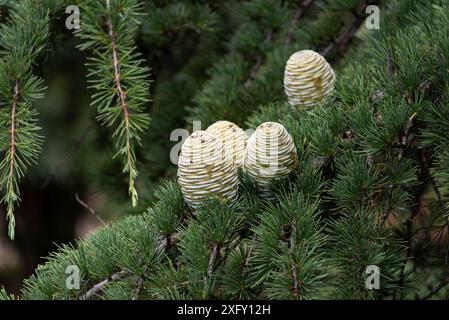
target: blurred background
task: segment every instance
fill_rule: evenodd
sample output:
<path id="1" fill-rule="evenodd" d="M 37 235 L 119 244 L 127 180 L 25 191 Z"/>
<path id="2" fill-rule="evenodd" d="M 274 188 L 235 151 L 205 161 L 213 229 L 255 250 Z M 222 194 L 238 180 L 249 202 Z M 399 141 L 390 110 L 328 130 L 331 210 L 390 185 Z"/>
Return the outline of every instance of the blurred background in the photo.
<path id="1" fill-rule="evenodd" d="M 110 130 L 100 126 L 96 119 L 96 109 L 90 105 L 92 91 L 88 87 L 85 64 L 88 53 L 79 52 L 73 33 L 65 27 L 66 14 L 62 11 L 52 18 L 52 34 L 47 51 L 35 66 L 35 72 L 44 79 L 47 86 L 45 98 L 34 104 L 40 115 L 40 124 L 45 141 L 38 163 L 31 168 L 20 186 L 22 202 L 16 212 L 16 240 L 10 241 L 7 237 L 4 206 L 0 205 L 0 283 L 9 293 L 18 293 L 24 278 L 29 277 L 46 256 L 63 243 L 74 243 L 76 239 L 84 238 L 105 222 L 115 221 L 126 215 L 143 213 L 153 200 L 153 190 L 162 180 L 175 176 L 176 168 L 170 161 L 170 148 L 178 142 L 170 140 L 170 133 L 177 128 L 189 128 L 192 124 L 189 119 L 209 119 L 201 125 L 206 128 L 213 121 L 225 119 L 235 122 L 246 130 L 246 120 L 262 103 L 284 101 L 282 78 L 285 62 L 292 52 L 306 48 L 312 48 L 319 52 L 326 52 L 326 57 L 337 70 L 344 64 L 343 58 L 347 50 L 352 58 L 357 55 L 355 35 L 365 16 L 364 8 L 377 0 L 290 0 L 212 1 L 147 0 L 141 1 L 145 14 L 141 18 L 142 24 L 136 35 L 138 50 L 151 70 L 151 100 L 146 107 L 152 118 L 150 127 L 142 138 L 142 147 L 137 150 L 139 178 L 137 187 L 140 199 L 137 207 L 133 208 L 129 199 L 127 176 L 122 173 L 122 159 L 114 159 L 115 152 Z M 8 14 L 0 2 L 2 23 Z"/>

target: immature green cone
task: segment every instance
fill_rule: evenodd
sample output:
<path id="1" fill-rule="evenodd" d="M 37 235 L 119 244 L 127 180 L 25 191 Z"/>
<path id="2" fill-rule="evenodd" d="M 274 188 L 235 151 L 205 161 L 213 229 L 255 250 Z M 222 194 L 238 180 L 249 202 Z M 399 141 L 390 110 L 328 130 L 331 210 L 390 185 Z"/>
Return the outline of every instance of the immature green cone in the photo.
<path id="1" fill-rule="evenodd" d="M 249 138 L 244 158 L 243 169 L 246 172 L 257 182 L 261 197 L 269 200 L 273 200 L 274 196 L 270 190 L 270 187 L 274 181 L 289 174 L 298 164 L 297 152 L 292 138 L 285 128 L 281 124 L 274 122 L 265 122 L 259 126 L 251 137 Z"/>
<path id="2" fill-rule="evenodd" d="M 208 127 L 206 131 L 214 135 L 220 139 L 224 146 L 225 150 L 229 153 L 234 164 L 239 168 L 243 162 L 243 158 L 247 143 L 248 139 L 247 135 L 240 127 L 233 123 L 228 121 L 218 121 Z"/>
<path id="3" fill-rule="evenodd" d="M 183 144 L 178 164 L 178 180 L 185 200 L 191 207 L 196 208 L 204 202 L 209 196 L 217 196 L 232 203 L 237 198 L 238 184 L 238 176 L 236 166 L 233 164 L 229 153 L 225 151 L 224 147 L 219 138 L 205 131 L 195 131 Z"/>
<path id="4" fill-rule="evenodd" d="M 325 59 L 318 53 L 311 50 L 302 50 L 291 55 L 287 62 L 284 75 L 284 89 L 290 105 L 296 108 L 306 108 L 315 106 L 322 102 L 334 89 L 335 75 L 331 67 Z"/>

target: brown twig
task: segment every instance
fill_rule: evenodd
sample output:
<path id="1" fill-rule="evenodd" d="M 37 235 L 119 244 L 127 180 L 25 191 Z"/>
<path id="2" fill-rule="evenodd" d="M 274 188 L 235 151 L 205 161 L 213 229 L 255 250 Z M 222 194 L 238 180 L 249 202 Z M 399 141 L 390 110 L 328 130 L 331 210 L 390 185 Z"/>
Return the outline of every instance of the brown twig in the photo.
<path id="1" fill-rule="evenodd" d="M 129 130 L 129 109 L 127 99 L 127 95 L 122 85 L 121 78 L 121 66 L 119 57 L 115 31 L 113 26 L 112 19 L 108 19 L 107 23 L 108 30 L 108 34 L 111 41 L 112 53 L 112 58 L 114 74 L 114 79 L 117 91 L 124 117 L 126 130 Z M 109 7 L 109 0 L 106 1 Z"/>
<path id="2" fill-rule="evenodd" d="M 19 79 L 16 80 L 14 87 L 14 93 L 13 97 L 11 114 L 10 141 L 10 159 L 9 163 L 10 167 L 8 178 L 12 186 L 12 179 L 14 175 L 15 158 L 16 150 L 16 122 L 17 108 L 19 97 L 20 99 Z"/>
<path id="3" fill-rule="evenodd" d="M 320 54 L 325 57 L 331 52 L 335 49 L 339 49 L 339 57 L 343 56 L 352 40 L 359 29 L 364 20 L 363 14 L 367 6 L 372 4 L 376 5 L 380 3 L 380 0 L 374 0 L 372 1 L 367 1 L 358 9 L 353 11 L 353 21 L 346 26 L 338 37 L 326 47 L 320 51 Z M 337 58 L 336 61 L 333 62 L 338 62 Z"/>
<path id="4" fill-rule="evenodd" d="M 91 124 L 84 129 L 84 130 L 78 138 L 70 143 L 72 147 L 71 151 L 68 152 L 65 157 L 61 159 L 58 163 L 51 171 L 47 176 L 43 183 L 41 184 L 40 188 L 41 190 L 45 190 L 56 176 L 55 173 L 59 171 L 59 168 L 66 164 L 76 155 L 88 134 L 93 128 Z"/>
<path id="5" fill-rule="evenodd" d="M 416 297 L 416 299 L 421 300 L 427 300 L 431 298 L 436 294 L 442 289 L 449 284 L 449 277 L 448 277 L 442 281 L 437 287 L 431 287 L 428 294 L 425 295 L 421 297 Z"/>
<path id="6" fill-rule="evenodd" d="M 135 294 L 133 298 L 131 299 L 134 300 L 138 300 L 139 296 L 144 284 L 144 277 L 143 276 L 139 277 L 139 278 Z"/>
<path id="7" fill-rule="evenodd" d="M 304 12 L 304 9 L 308 7 L 312 2 L 314 0 L 305 0 L 300 3 L 298 8 L 296 10 L 292 20 L 291 21 L 288 33 L 284 43 L 284 47 L 286 48 L 290 45 L 293 38 L 294 33 L 294 29 L 295 29 L 300 19 Z"/>
<path id="8" fill-rule="evenodd" d="M 406 254 L 406 259 L 403 267 L 401 273 L 399 280 L 399 287 L 395 294 L 403 295 L 403 292 L 399 291 L 403 288 L 405 281 L 405 270 L 408 262 L 413 256 L 413 235 L 412 230 L 414 221 L 416 217 L 421 211 L 427 184 L 429 181 L 430 174 L 430 170 L 423 150 L 420 150 L 421 156 L 421 172 L 420 174 L 421 186 L 415 196 L 415 207 L 407 221 L 406 227 L 407 229 L 407 238 L 408 244 Z"/>
<path id="9" fill-rule="evenodd" d="M 380 223 L 381 228 L 383 227 L 388 218 L 391 211 L 390 210 L 389 206 L 387 205 L 385 208 L 385 209 L 381 218 L 381 225 Z"/>
<path id="10" fill-rule="evenodd" d="M 108 35 L 111 41 L 112 59 L 114 74 L 114 80 L 124 119 L 125 124 L 126 138 L 127 166 L 129 173 L 129 191 L 132 197 L 133 205 L 134 206 L 137 199 L 137 192 L 135 189 L 135 176 L 134 163 L 131 139 L 130 124 L 130 113 L 127 98 L 127 94 L 122 85 L 121 74 L 121 66 L 117 43 L 116 35 L 112 21 L 110 16 L 106 23 L 108 31 Z M 108 11 L 110 8 L 110 0 L 106 0 Z"/>
<path id="11" fill-rule="evenodd" d="M 429 173 L 429 180 L 434 191 L 437 197 L 438 202 L 443 212 L 443 216 L 445 220 L 445 225 L 447 228 L 448 236 L 449 234 L 449 219 L 447 215 L 446 214 L 447 208 L 445 202 L 444 202 L 440 191 L 437 185 L 433 176 Z M 423 151 L 422 156 L 423 160 L 426 164 L 427 167 L 430 167 L 428 160 L 424 152 Z"/>
<path id="12" fill-rule="evenodd" d="M 204 277 L 203 281 L 204 285 L 204 291 L 206 290 L 208 282 L 215 268 L 215 263 L 220 252 L 220 245 L 216 243 L 215 243 L 213 247 L 211 255 L 209 261 L 207 273 Z"/>
<path id="13" fill-rule="evenodd" d="M 78 299 L 83 300 L 87 300 L 91 299 L 104 289 L 105 286 L 111 282 L 119 281 L 129 275 L 127 271 L 120 271 L 110 276 L 109 278 L 102 281 L 96 284 L 81 297 Z"/>
<path id="14" fill-rule="evenodd" d="M 292 271 L 292 281 L 293 279 L 292 288 L 293 292 L 296 298 L 297 297 L 298 299 L 299 295 L 299 282 L 297 272 L 297 266 L 292 260 L 292 267 L 291 265 Z"/>
<path id="15" fill-rule="evenodd" d="M 386 67 L 387 75 L 389 79 L 393 79 L 395 73 L 394 70 L 394 64 L 392 52 L 390 49 L 388 49 L 387 54 L 387 62 Z"/>
<path id="16" fill-rule="evenodd" d="M 263 58 L 261 54 L 259 53 L 256 57 L 256 61 L 252 68 L 251 68 L 249 76 L 247 80 L 245 81 L 244 86 L 245 88 L 249 88 L 251 85 L 253 80 L 254 80 L 263 64 Z M 264 41 L 268 42 L 271 41 L 272 35 L 273 35 L 273 31 L 271 30 L 267 33 L 266 40 Z"/>
<path id="17" fill-rule="evenodd" d="M 75 193 L 75 198 L 78 203 L 94 215 L 101 223 L 101 224 L 106 225 L 106 223 L 97 213 L 93 208 L 83 201 L 82 201 L 77 193 Z"/>
<path id="18" fill-rule="evenodd" d="M 289 30 L 286 38 L 284 43 L 284 47 L 288 47 L 293 39 L 294 29 L 302 16 L 304 12 L 304 9 L 308 7 L 312 2 L 312 0 L 305 0 L 300 3 L 298 8 L 297 8 L 291 21 Z M 259 71 L 262 66 L 264 61 L 263 57 L 260 53 L 256 55 L 255 63 L 251 69 L 248 79 L 244 82 L 244 88 L 249 88 L 256 77 Z M 271 42 L 273 35 L 273 30 L 270 30 L 267 34 L 265 42 Z"/>
<path id="19" fill-rule="evenodd" d="M 170 249 L 177 243 L 178 239 L 178 235 L 177 234 L 173 234 L 175 235 L 168 236 L 163 239 L 159 244 L 156 250 L 158 252 L 162 252 L 162 251 Z"/>

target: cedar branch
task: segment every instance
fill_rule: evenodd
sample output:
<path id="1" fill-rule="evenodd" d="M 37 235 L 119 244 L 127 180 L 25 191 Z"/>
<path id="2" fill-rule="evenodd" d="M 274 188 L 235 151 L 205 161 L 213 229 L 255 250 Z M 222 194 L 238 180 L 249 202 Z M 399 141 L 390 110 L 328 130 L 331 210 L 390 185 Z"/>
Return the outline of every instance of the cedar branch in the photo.
<path id="1" fill-rule="evenodd" d="M 321 55 L 325 57 L 329 55 L 333 51 L 338 48 L 339 54 L 339 58 L 341 58 L 348 48 L 355 35 L 359 29 L 364 20 L 363 14 L 365 10 L 368 5 L 378 5 L 380 2 L 380 0 L 375 0 L 371 1 L 367 1 L 358 9 L 353 11 L 353 21 L 346 26 L 338 37 L 320 52 Z"/>

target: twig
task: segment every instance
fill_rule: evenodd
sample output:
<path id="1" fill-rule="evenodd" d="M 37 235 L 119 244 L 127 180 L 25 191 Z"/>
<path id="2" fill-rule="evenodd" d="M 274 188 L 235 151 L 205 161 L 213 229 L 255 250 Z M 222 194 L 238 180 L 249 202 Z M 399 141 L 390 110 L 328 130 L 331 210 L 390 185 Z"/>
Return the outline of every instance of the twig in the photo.
<path id="1" fill-rule="evenodd" d="M 292 271 L 292 276 L 293 280 L 292 287 L 294 295 L 298 298 L 299 296 L 299 282 L 297 272 L 297 267 L 296 262 L 295 264 L 293 260 L 291 265 Z"/>
<path id="2" fill-rule="evenodd" d="M 425 295 L 422 297 L 417 297 L 418 300 L 427 300 L 431 298 L 447 285 L 449 284 L 449 277 L 445 279 L 436 287 L 431 287 L 429 293 Z"/>
<path id="3" fill-rule="evenodd" d="M 17 106 L 20 95 L 19 84 L 19 79 L 16 80 L 14 87 L 14 94 L 12 104 L 11 116 L 10 141 L 10 157 L 9 161 L 10 167 L 8 178 L 8 185 L 13 186 L 12 180 L 14 175 L 15 157 L 16 151 L 16 134 L 17 130 L 16 125 Z"/>
<path id="4" fill-rule="evenodd" d="M 204 291 L 206 291 L 208 280 L 211 276 L 215 268 L 215 263 L 219 254 L 220 250 L 220 248 L 219 244 L 215 243 L 213 247 L 213 248 L 209 261 L 207 273 L 204 277 L 203 281 L 204 285 Z"/>
<path id="5" fill-rule="evenodd" d="M 101 291 L 104 289 L 104 288 L 108 283 L 118 281 L 124 278 L 128 275 L 128 271 L 120 271 L 110 276 L 109 278 L 102 281 L 96 284 L 79 299 L 82 300 L 88 300 L 95 296 L 96 295 Z"/>
<path id="6" fill-rule="evenodd" d="M 240 273 L 240 277 L 243 279 L 246 275 L 247 274 L 250 261 L 251 257 L 256 241 L 256 236 L 254 236 L 251 242 L 251 244 L 249 244 L 249 249 L 246 256 Z"/>
<path id="7" fill-rule="evenodd" d="M 387 55 L 387 68 L 386 66 L 387 75 L 389 79 L 393 79 L 394 75 L 394 63 L 392 53 L 393 52 L 389 49 L 388 48 Z"/>
<path id="8" fill-rule="evenodd" d="M 110 282 L 118 281 L 130 275 L 129 271 L 122 270 L 112 275 L 108 278 L 96 284 L 82 296 L 78 300 L 88 300 L 92 298 L 105 288 Z M 156 250 L 157 253 L 170 248 L 177 240 L 177 235 L 172 235 L 174 236 L 167 237 L 162 240 L 157 247 Z M 144 275 L 142 275 L 139 279 L 135 294 L 136 300 L 140 292 L 143 287 Z M 148 266 L 144 266 L 144 274 L 146 271 Z"/>
<path id="9" fill-rule="evenodd" d="M 294 30 L 299 20 L 302 16 L 304 12 L 304 9 L 308 7 L 312 2 L 312 0 L 304 0 L 299 6 L 296 11 L 291 21 L 289 31 L 286 38 L 284 43 L 284 47 L 288 47 L 292 41 Z M 259 71 L 263 64 L 264 60 L 260 52 L 256 57 L 256 61 L 251 69 L 250 74 L 248 78 L 244 84 L 244 88 L 249 88 L 256 77 Z M 273 36 L 273 32 L 271 29 L 267 34 L 265 42 L 270 42 Z"/>
<path id="10" fill-rule="evenodd" d="M 138 300 L 140 293 L 144 285 L 144 276 L 147 271 L 147 266 L 145 266 L 144 269 L 143 273 L 139 278 L 135 292 L 134 297 L 133 296 L 132 300 Z"/>
<path id="11" fill-rule="evenodd" d="M 449 219 L 447 214 L 446 216 L 446 212 L 447 210 L 446 205 L 443 200 L 441 193 L 437 185 L 433 176 L 432 176 L 429 171 L 429 180 L 436 195 L 438 200 L 439 205 L 443 212 L 443 216 L 445 220 L 445 225 L 447 228 L 448 236 L 449 234 Z M 423 151 L 422 156 L 423 160 L 426 164 L 427 167 L 430 167 L 428 160 L 424 152 Z"/>
<path id="12" fill-rule="evenodd" d="M 380 223 L 381 228 L 383 227 L 388 218 L 390 213 L 390 209 L 388 205 L 387 205 L 385 209 L 381 218 L 381 225 Z"/>
<path id="13" fill-rule="evenodd" d="M 54 173 L 59 171 L 59 168 L 66 164 L 76 155 L 88 134 L 92 129 L 92 125 L 89 125 L 89 126 L 85 128 L 81 135 L 75 140 L 71 143 L 72 147 L 71 151 L 67 153 L 67 155 L 63 158 L 58 163 L 51 171 L 47 176 L 43 183 L 41 184 L 40 189 L 44 191 L 56 176 Z"/>
<path id="14" fill-rule="evenodd" d="M 254 80 L 263 64 L 263 59 L 260 53 L 256 56 L 256 62 L 251 69 L 250 74 L 247 80 L 245 81 L 244 86 L 245 88 L 249 88 L 251 85 L 253 80 Z M 268 33 L 265 41 L 267 42 L 271 41 L 272 35 L 273 33 L 271 29 Z"/>
<path id="15" fill-rule="evenodd" d="M 402 269 L 401 272 L 398 289 L 395 294 L 402 296 L 403 292 L 399 291 L 403 288 L 405 281 L 405 270 L 409 259 L 412 258 L 413 252 L 413 235 L 412 230 L 415 217 L 420 213 L 422 207 L 422 203 L 426 189 L 427 184 L 429 180 L 430 173 L 428 163 L 425 156 L 424 151 L 420 150 L 422 162 L 421 165 L 421 175 L 420 173 L 421 186 L 419 190 L 415 196 L 416 204 L 414 209 L 411 215 L 407 221 L 407 237 L 408 245 L 406 255 L 406 260 Z"/>
<path id="16" fill-rule="evenodd" d="M 75 194 L 75 198 L 78 203 L 90 212 L 104 225 L 106 225 L 106 222 L 97 214 L 96 210 L 95 210 L 83 201 L 80 198 L 76 192 Z"/>
<path id="17" fill-rule="evenodd" d="M 294 30 L 296 27 L 299 20 L 303 14 L 304 13 L 304 9 L 308 7 L 312 2 L 314 0 L 305 0 L 300 3 L 298 8 L 296 10 L 290 25 L 288 33 L 284 43 L 284 47 L 287 48 L 290 44 L 293 38 Z"/>
<path id="18" fill-rule="evenodd" d="M 135 294 L 133 298 L 131 299 L 134 300 L 138 300 L 139 296 L 144 284 L 144 277 L 143 276 L 139 277 L 139 278 Z"/>
<path id="19" fill-rule="evenodd" d="M 133 207 L 135 206 L 137 201 L 137 192 L 135 188 L 135 181 L 136 175 L 131 141 L 130 114 L 126 91 L 123 89 L 121 77 L 121 67 L 117 44 L 116 33 L 115 33 L 111 17 L 110 16 L 106 23 L 108 30 L 108 35 L 111 41 L 112 57 L 114 76 L 114 80 L 121 107 L 123 114 L 125 124 L 126 138 L 127 166 L 126 166 L 129 172 L 129 193 L 131 194 Z M 110 0 L 106 0 L 108 10 L 110 10 Z"/>

